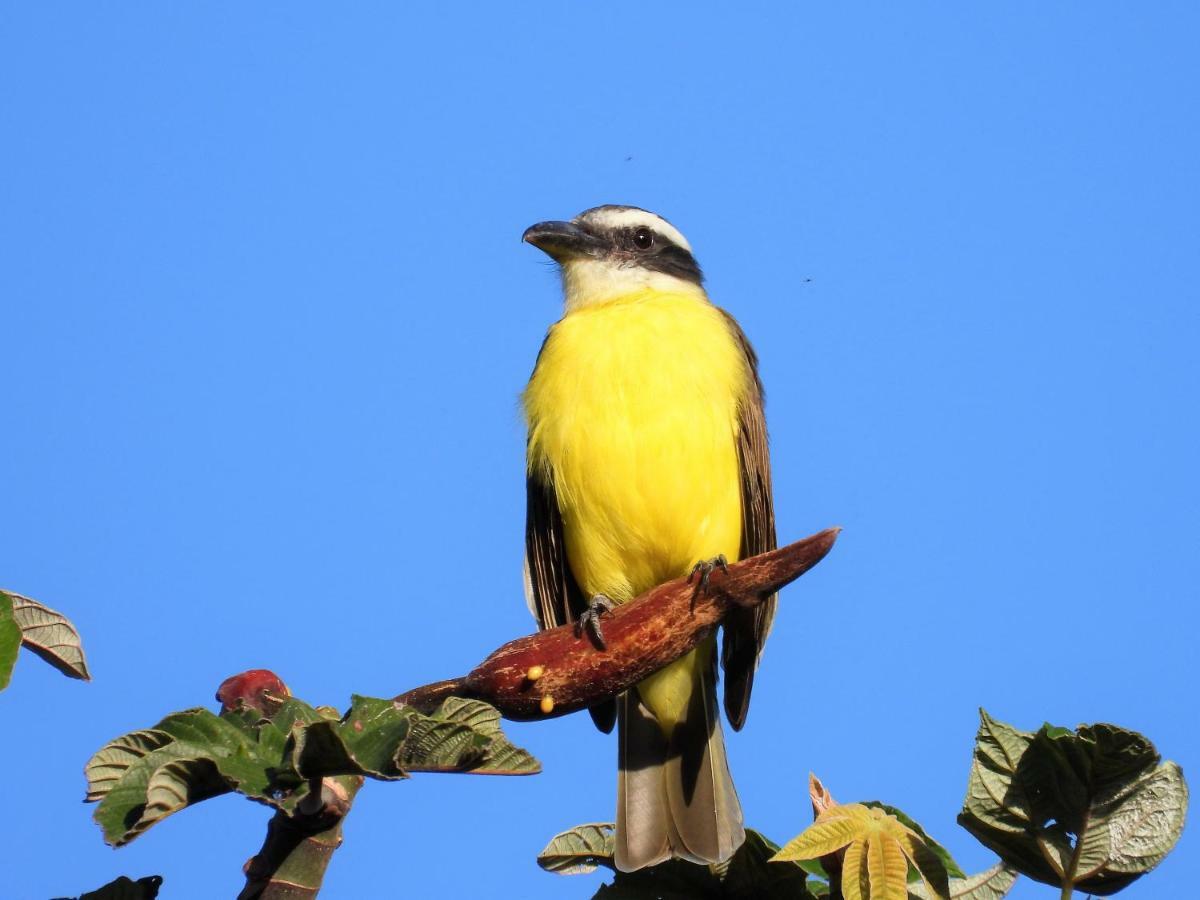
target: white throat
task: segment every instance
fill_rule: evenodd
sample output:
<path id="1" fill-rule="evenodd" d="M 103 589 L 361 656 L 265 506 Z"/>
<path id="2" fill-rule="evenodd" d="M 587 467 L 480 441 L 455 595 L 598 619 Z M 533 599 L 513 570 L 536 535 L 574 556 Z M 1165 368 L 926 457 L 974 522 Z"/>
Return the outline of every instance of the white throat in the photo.
<path id="1" fill-rule="evenodd" d="M 566 261 L 561 267 L 565 308 L 568 313 L 588 306 L 647 291 L 683 294 L 708 299 L 704 289 L 693 282 L 665 273 L 638 266 L 624 266 L 610 260 L 583 258 Z"/>

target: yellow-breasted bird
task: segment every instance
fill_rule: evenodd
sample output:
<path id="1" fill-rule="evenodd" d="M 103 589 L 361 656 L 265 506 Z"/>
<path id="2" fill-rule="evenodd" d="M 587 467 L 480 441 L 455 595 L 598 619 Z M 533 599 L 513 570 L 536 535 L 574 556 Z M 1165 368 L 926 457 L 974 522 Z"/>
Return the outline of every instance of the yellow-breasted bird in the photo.
<path id="1" fill-rule="evenodd" d="M 566 314 L 550 328 L 522 399 L 528 427 L 526 562 L 529 603 L 542 628 L 579 621 L 602 643 L 602 612 L 662 582 L 776 547 L 762 391 L 755 354 L 734 319 L 709 301 L 689 243 L 675 227 L 654 213 L 628 206 L 600 206 L 571 219 L 530 226 L 522 238 L 551 256 L 561 268 Z M 716 696 L 717 667 L 715 636 L 620 697 L 590 710 L 598 726 L 607 733 L 618 722 L 619 764 L 615 864 L 627 872 L 676 857 L 707 864 L 728 859 L 745 839 L 742 813 L 726 760 Z M 774 597 L 752 611 L 736 610 L 725 621 L 722 640 L 725 711 L 735 730 L 745 722 L 755 668 L 774 613 Z"/>

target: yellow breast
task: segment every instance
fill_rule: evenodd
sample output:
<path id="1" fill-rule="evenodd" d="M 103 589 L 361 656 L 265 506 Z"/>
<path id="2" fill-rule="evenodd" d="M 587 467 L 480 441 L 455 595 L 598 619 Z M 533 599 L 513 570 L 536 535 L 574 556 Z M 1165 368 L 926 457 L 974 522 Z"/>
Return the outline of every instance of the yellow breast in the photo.
<path id="1" fill-rule="evenodd" d="M 722 313 L 703 299 L 690 295 L 647 291 L 572 311 L 552 328 L 523 398 L 529 429 L 529 467 L 548 467 L 555 483 L 570 566 L 585 595 L 602 593 L 621 603 L 663 581 L 687 573 L 695 562 L 721 553 L 736 560 L 741 540 L 741 493 L 737 449 L 738 407 L 751 385 L 747 363 Z"/>

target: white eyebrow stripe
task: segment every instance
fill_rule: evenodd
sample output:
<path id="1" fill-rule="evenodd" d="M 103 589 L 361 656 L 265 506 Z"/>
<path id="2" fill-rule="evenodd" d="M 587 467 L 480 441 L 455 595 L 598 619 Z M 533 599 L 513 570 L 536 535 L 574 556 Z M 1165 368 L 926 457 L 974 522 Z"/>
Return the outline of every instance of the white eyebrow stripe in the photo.
<path id="1" fill-rule="evenodd" d="M 642 209 L 631 207 L 600 207 L 580 215 L 577 220 L 609 229 L 626 228 L 644 226 L 664 236 L 690 253 L 692 249 L 689 243 L 680 231 L 660 216 Z"/>

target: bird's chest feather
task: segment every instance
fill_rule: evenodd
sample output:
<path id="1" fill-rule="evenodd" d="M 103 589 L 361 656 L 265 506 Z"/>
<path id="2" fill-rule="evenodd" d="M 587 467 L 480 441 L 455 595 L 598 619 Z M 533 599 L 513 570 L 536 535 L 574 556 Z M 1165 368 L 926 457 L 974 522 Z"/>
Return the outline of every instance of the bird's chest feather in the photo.
<path id="1" fill-rule="evenodd" d="M 696 560 L 722 553 L 736 559 L 741 535 L 740 481 L 737 448 L 738 408 L 750 384 L 746 361 L 721 312 L 704 301 L 681 295 L 657 295 L 632 298 L 572 312 L 552 329 L 523 399 L 530 431 L 529 465 L 548 468 L 555 484 L 571 566 L 585 593 L 602 592 L 622 601 L 663 580 L 683 574 Z"/>

